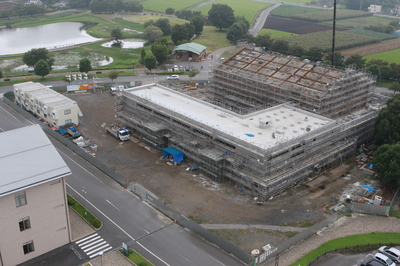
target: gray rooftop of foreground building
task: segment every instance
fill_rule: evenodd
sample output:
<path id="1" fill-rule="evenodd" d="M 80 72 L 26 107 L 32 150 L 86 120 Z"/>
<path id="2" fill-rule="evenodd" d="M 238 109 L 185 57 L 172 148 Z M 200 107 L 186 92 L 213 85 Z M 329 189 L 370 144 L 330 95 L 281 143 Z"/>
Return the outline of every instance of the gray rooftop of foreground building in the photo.
<path id="1" fill-rule="evenodd" d="M 1 171 L 0 178 L 0 197 L 12 193 L 32 187 L 70 174 L 70 170 L 55 148 L 39 125 L 33 125 L 0 133 L 0 167 Z"/>
<path id="2" fill-rule="evenodd" d="M 125 90 L 134 95 L 194 120 L 201 124 L 211 127 L 215 130 L 223 132 L 233 137 L 257 146 L 263 149 L 269 148 L 279 144 L 306 134 L 324 126 L 335 122 L 334 120 L 293 107 L 285 104 L 279 105 L 249 114 L 245 115 L 241 115 L 189 96 L 159 85 L 152 84 L 142 86 L 128 89 Z"/>

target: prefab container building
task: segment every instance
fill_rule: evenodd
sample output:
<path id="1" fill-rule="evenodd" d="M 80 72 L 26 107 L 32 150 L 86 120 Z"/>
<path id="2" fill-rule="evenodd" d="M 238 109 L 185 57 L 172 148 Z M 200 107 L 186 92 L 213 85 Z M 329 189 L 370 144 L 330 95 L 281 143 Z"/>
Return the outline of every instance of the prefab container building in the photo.
<path id="1" fill-rule="evenodd" d="M 56 128 L 70 123 L 79 124 L 79 118 L 82 114 L 76 102 L 53 90 L 39 83 L 35 83 L 30 81 L 30 82 L 21 83 L 12 85 L 14 88 L 15 102 L 28 111 L 29 111 L 41 118 Z"/>

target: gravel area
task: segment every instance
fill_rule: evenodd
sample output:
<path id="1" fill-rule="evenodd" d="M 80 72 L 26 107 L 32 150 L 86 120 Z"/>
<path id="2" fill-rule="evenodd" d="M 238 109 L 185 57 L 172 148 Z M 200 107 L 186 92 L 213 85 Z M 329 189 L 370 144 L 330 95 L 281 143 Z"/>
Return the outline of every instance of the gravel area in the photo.
<path id="1" fill-rule="evenodd" d="M 350 217 L 342 217 L 328 227 L 327 227 L 318 234 L 320 235 L 315 235 L 299 243 L 292 248 L 280 254 L 279 259 L 279 265 L 289 265 L 293 263 L 298 259 L 302 257 L 309 252 L 317 248 L 326 242 L 332 239 L 353 235 L 375 232 L 400 232 L 400 224 L 399 219 L 392 217 L 375 216 L 360 214 L 354 214 Z M 271 259 L 262 265 L 269 266 L 275 266 L 275 256 Z"/>
<path id="2" fill-rule="evenodd" d="M 70 225 L 71 229 L 72 239 L 73 242 L 77 240 L 95 232 L 95 230 L 81 217 L 70 207 L 69 206 Z"/>

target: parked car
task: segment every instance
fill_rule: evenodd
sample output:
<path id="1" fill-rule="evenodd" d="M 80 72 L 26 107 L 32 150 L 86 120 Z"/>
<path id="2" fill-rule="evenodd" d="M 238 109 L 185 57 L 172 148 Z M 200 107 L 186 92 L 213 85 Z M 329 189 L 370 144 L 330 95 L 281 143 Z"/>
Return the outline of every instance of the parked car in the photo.
<path id="1" fill-rule="evenodd" d="M 174 65 L 173 71 L 178 71 L 179 69 L 177 65 Z"/>
<path id="2" fill-rule="evenodd" d="M 369 261 L 363 262 L 359 265 L 362 266 L 383 266 L 386 265 L 381 263 L 381 262 L 375 260 L 371 260 Z"/>
<path id="3" fill-rule="evenodd" d="M 179 80 L 179 75 L 171 75 L 167 77 L 167 80 Z"/>
<path id="4" fill-rule="evenodd" d="M 184 71 L 184 67 L 183 66 L 179 66 L 179 70 Z"/>
<path id="5" fill-rule="evenodd" d="M 185 71 L 190 71 L 189 66 L 186 66 L 185 69 Z"/>
<path id="6" fill-rule="evenodd" d="M 383 246 L 379 248 L 379 252 L 385 255 L 391 259 L 396 263 L 400 263 L 400 250 L 399 250 L 395 248 L 386 246 Z"/>
<path id="7" fill-rule="evenodd" d="M 396 265 L 390 258 L 385 255 L 381 253 L 376 253 L 373 259 L 374 260 L 375 260 L 381 263 L 386 266 L 396 266 Z"/>

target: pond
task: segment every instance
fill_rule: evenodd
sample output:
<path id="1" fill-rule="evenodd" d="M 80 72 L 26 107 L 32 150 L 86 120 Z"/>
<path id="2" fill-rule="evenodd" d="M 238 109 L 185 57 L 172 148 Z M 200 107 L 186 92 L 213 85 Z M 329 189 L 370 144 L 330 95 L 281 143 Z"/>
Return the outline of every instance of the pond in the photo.
<path id="1" fill-rule="evenodd" d="M 146 43 L 146 40 L 140 39 L 123 39 L 122 41 L 123 43 L 123 47 L 121 47 L 126 49 L 130 48 L 131 49 L 140 48 L 144 46 L 144 43 Z M 113 41 L 102 44 L 103 47 L 111 47 L 112 42 Z"/>
<path id="2" fill-rule="evenodd" d="M 100 40 L 96 38 L 92 37 L 80 28 L 84 25 L 78 22 L 63 22 L 57 23 L 23 28 L 0 28 L 0 55 L 25 53 L 33 48 L 43 48 L 51 49 Z"/>

